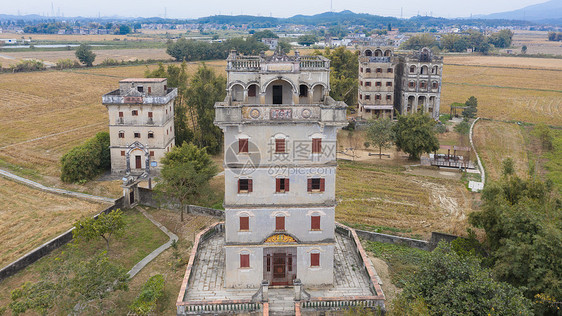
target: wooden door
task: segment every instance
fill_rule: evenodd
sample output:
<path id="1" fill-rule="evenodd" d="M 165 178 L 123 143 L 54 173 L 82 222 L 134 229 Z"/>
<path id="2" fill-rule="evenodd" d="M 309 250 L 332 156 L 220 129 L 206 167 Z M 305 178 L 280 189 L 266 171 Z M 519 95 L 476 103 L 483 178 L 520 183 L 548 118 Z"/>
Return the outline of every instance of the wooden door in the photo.
<path id="1" fill-rule="evenodd" d="M 135 158 L 135 168 L 137 169 L 141 169 L 142 167 L 141 163 L 142 157 L 140 155 L 136 155 Z"/>
<path id="2" fill-rule="evenodd" d="M 282 86 L 280 85 L 275 85 L 272 87 L 273 97 L 273 104 L 282 104 L 282 93 L 283 95 Z"/>

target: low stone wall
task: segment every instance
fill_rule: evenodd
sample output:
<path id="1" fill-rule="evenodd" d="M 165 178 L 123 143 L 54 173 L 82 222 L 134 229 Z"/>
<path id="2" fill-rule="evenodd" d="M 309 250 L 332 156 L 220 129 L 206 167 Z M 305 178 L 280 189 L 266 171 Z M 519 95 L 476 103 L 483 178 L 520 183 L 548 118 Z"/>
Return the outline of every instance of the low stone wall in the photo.
<path id="1" fill-rule="evenodd" d="M 172 210 L 180 211 L 181 207 L 180 203 L 176 200 L 172 198 L 164 197 L 160 197 L 152 190 L 144 188 L 139 188 L 139 204 L 155 208 L 160 208 L 160 207 Z M 195 214 L 200 214 L 224 218 L 224 210 L 220 210 L 216 209 L 193 205 L 188 205 L 188 212 Z"/>
<path id="2" fill-rule="evenodd" d="M 55 238 L 36 248 L 0 270 L 0 281 L 15 274 L 41 258 L 48 254 L 52 251 L 64 245 L 73 239 L 72 232 L 75 228 L 73 226 L 72 228 Z M 124 198 L 122 197 L 114 201 L 114 205 L 113 205 L 101 211 L 101 212 L 93 217 L 96 218 L 103 213 L 108 213 L 115 209 L 122 208 L 123 206 Z"/>
<path id="3" fill-rule="evenodd" d="M 432 250 L 430 242 L 423 240 L 419 240 L 403 237 L 372 232 L 360 230 L 355 230 L 357 234 L 360 238 L 365 239 L 371 241 L 403 245 L 414 248 L 425 250 Z"/>
<path id="4" fill-rule="evenodd" d="M 464 238 L 458 236 L 444 233 L 432 232 L 431 238 L 429 242 L 430 247 L 430 251 L 431 250 L 435 249 L 440 241 L 451 242 L 459 238 Z"/>

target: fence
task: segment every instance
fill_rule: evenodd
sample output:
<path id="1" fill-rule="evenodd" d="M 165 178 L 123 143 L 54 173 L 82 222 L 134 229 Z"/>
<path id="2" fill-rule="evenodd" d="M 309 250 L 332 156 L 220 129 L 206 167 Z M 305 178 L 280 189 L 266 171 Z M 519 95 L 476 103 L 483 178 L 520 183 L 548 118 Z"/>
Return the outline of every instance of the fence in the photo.
<path id="1" fill-rule="evenodd" d="M 15 274 L 46 255 L 52 251 L 70 242 L 73 238 L 72 232 L 74 228 L 73 226 L 72 228 L 55 238 L 36 248 L 0 270 L 0 281 Z M 115 201 L 113 205 L 101 211 L 101 212 L 94 216 L 96 218 L 103 213 L 108 213 L 116 209 L 123 207 L 124 200 L 123 196 Z"/>

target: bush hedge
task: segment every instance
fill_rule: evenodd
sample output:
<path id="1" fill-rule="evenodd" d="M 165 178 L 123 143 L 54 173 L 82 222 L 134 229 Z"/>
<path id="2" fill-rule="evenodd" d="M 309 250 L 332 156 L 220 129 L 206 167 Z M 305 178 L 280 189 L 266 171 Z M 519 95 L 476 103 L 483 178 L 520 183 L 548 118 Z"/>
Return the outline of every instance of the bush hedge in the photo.
<path id="1" fill-rule="evenodd" d="M 61 158 L 61 181 L 69 183 L 80 182 L 84 182 L 92 179 L 104 171 L 109 169 L 111 165 L 110 156 L 110 150 L 109 133 L 105 132 L 100 132 L 93 138 L 80 145 L 73 148 Z"/>

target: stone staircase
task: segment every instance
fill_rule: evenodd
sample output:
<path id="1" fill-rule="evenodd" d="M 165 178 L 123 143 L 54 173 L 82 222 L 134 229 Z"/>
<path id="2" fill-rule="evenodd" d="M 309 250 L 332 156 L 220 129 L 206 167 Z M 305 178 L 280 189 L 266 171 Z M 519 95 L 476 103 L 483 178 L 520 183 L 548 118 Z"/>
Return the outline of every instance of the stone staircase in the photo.
<path id="1" fill-rule="evenodd" d="M 289 315 L 295 315 L 294 306 L 295 302 L 294 300 L 295 296 L 295 292 L 293 287 L 288 287 L 286 288 L 269 288 L 269 307 L 270 315 L 274 316 Z"/>

